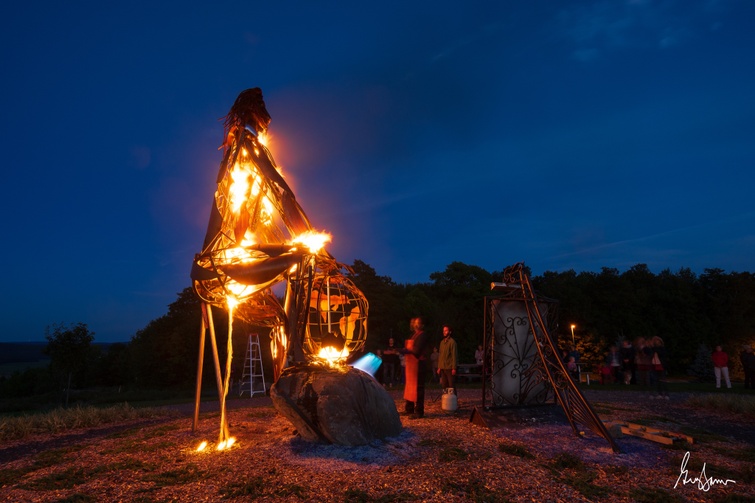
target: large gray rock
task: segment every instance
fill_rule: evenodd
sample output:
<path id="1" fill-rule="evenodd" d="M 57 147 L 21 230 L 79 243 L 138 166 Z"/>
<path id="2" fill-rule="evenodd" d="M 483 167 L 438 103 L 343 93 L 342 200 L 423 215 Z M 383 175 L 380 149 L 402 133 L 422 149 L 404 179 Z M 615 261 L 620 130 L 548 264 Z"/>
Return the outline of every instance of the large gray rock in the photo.
<path id="1" fill-rule="evenodd" d="M 276 383 L 271 387 L 270 394 L 273 404 L 277 411 L 291 422 L 304 440 L 353 446 L 368 444 L 377 439 L 400 435 L 402 427 L 394 400 L 369 374 L 351 367 L 332 368 L 315 364 L 307 364 L 286 368 Z"/>

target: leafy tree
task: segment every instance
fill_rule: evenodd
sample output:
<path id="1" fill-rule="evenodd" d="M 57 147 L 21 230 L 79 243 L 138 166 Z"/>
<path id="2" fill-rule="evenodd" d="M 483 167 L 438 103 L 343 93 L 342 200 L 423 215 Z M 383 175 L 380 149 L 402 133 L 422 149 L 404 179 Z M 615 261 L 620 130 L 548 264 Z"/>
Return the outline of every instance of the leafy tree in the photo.
<path id="1" fill-rule="evenodd" d="M 51 380 L 50 371 L 49 367 L 32 368 L 31 367 L 22 371 L 16 370 L 9 376 L 0 376 L 0 397 L 14 399 L 44 394 L 53 390 L 55 385 Z M 9 406 L 18 406 L 18 400 L 13 400 L 13 404 L 6 404 Z"/>
<path id="2" fill-rule="evenodd" d="M 178 294 L 178 298 L 169 306 L 167 314 L 150 322 L 144 329 L 138 331 L 129 344 L 129 360 L 135 386 L 142 388 L 152 388 L 171 387 L 183 389 L 189 389 L 195 385 L 196 379 L 201 319 L 201 302 L 189 286 Z M 234 320 L 233 333 L 233 367 L 232 374 L 236 380 L 242 373 L 248 333 L 259 332 L 263 357 L 269 361 L 269 345 L 264 344 L 265 336 L 270 330 L 251 326 L 239 320 Z M 220 309 L 212 308 L 219 357 L 223 373 L 225 369 L 224 364 L 227 355 L 228 313 Z M 207 384 L 215 382 L 214 361 L 208 334 L 204 335 L 208 338 L 205 346 L 203 376 L 203 382 Z"/>
<path id="3" fill-rule="evenodd" d="M 361 260 L 355 260 L 352 266 L 353 273 L 348 276 L 362 292 L 368 300 L 369 306 L 368 338 L 366 344 L 366 350 L 371 351 L 387 344 L 389 338 L 394 336 L 394 331 L 402 334 L 407 331 L 405 320 L 399 332 L 400 319 L 405 316 L 402 299 L 404 298 L 404 287 L 398 285 L 390 278 L 386 276 L 379 276 L 373 268 Z"/>
<path id="4" fill-rule="evenodd" d="M 696 348 L 701 345 L 725 344 L 732 357 L 743 343 L 753 344 L 751 329 L 755 324 L 755 276 L 750 273 L 726 273 L 719 269 L 710 269 L 698 278 L 690 269 L 666 270 L 655 276 L 645 264 L 636 264 L 623 273 L 614 268 L 603 268 L 600 272 L 548 271 L 531 279 L 537 293 L 558 301 L 557 322 L 552 333 L 565 345 L 571 343 L 570 324 L 577 325 L 577 348 L 585 359 L 601 360 L 607 348 L 624 340 L 658 335 L 663 338 L 670 355 L 671 372 L 685 372 L 696 359 Z M 430 274 L 431 283 L 397 284 L 389 277 L 380 275 L 366 262 L 355 260 L 349 276 L 370 302 L 367 349 L 372 351 L 394 336 L 399 342 L 409 334 L 408 321 L 412 316 L 425 316 L 427 328 L 437 343 L 442 323 L 453 326 L 462 361 L 471 361 L 474 350 L 482 339 L 484 307 L 483 298 L 488 295 L 490 282 L 500 280 L 501 272 L 491 273 L 477 266 L 452 261 L 444 270 Z M 151 322 L 133 338 L 128 348 L 133 375 L 141 385 L 190 385 L 196 377 L 196 367 L 200 303 L 188 287 L 169 308 L 166 315 Z M 214 313 L 221 359 L 225 350 L 224 337 L 227 320 L 226 314 L 216 309 Z M 247 333 L 235 321 L 234 325 L 236 362 L 240 365 Z M 248 328 L 264 335 L 267 330 Z M 213 376 L 212 370 L 203 372 L 205 376 Z M 211 357 L 207 354 L 204 362 L 211 362 Z"/>
<path id="5" fill-rule="evenodd" d="M 491 273 L 480 267 L 459 262 L 453 262 L 447 266 L 444 271 L 431 273 L 430 278 L 433 282 L 429 293 L 437 313 L 438 331 L 442 324 L 449 324 L 453 330 L 453 336 L 457 342 L 460 362 L 473 362 L 477 345 L 482 343 L 484 326 L 483 314 L 484 310 L 484 297 L 490 293 L 490 285 L 494 278 Z"/>
<path id="6" fill-rule="evenodd" d="M 120 386 L 128 384 L 132 379 L 132 372 L 129 363 L 129 345 L 122 343 L 114 343 L 108 347 L 107 352 L 99 358 L 96 370 L 97 382 L 102 385 L 109 386 Z"/>
<path id="7" fill-rule="evenodd" d="M 170 305 L 167 314 L 150 322 L 145 328 L 138 331 L 131 341 L 129 347 L 129 358 L 136 385 L 143 388 L 171 386 L 189 387 L 195 376 L 201 315 L 200 301 L 191 288 L 187 288 L 178 294 L 177 300 Z M 216 326 L 223 328 L 223 319 L 215 319 Z"/>
<path id="8" fill-rule="evenodd" d="M 94 339 L 94 333 L 89 331 L 86 324 L 79 323 L 72 326 L 61 324 L 46 328 L 46 338 L 48 342 L 44 352 L 51 357 L 50 367 L 54 374 L 58 375 L 65 384 L 65 406 L 68 406 L 71 385 L 76 382 L 73 377 L 79 377 L 86 368 L 92 363 L 93 355 L 91 343 Z"/>

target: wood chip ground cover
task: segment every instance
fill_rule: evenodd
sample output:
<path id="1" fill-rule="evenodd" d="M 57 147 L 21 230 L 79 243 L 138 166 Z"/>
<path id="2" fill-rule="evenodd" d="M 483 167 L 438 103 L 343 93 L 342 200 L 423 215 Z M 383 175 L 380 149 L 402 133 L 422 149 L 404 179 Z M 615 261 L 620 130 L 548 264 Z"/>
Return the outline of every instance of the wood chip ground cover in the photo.
<path id="1" fill-rule="evenodd" d="M 578 439 L 556 407 L 522 409 L 502 427 L 486 428 L 469 422 L 473 407 L 481 403 L 480 390 L 459 389 L 459 409 L 454 415 L 443 411 L 434 391 L 429 391 L 425 419 L 415 420 L 402 417 L 404 431 L 397 437 L 359 447 L 311 444 L 298 438 L 289 423 L 277 414 L 266 397 L 232 401 L 229 413 L 231 431 L 238 441 L 228 452 L 195 452 L 200 441 L 217 439 L 218 415 L 214 412 L 202 413 L 197 434 L 191 432 L 191 413 L 147 421 L 130 420 L 114 427 L 92 428 L 10 442 L 0 448 L 0 501 L 25 502 L 66 502 L 111 501 L 148 502 L 194 501 L 373 502 L 416 501 L 430 502 L 637 501 L 755 501 L 755 434 L 752 417 L 690 407 L 684 394 L 667 401 L 654 401 L 638 392 L 586 391 L 588 398 L 603 420 L 624 420 L 692 435 L 696 442 L 665 446 L 640 438 L 625 436 L 616 439 L 623 453 L 613 453 L 605 440 L 589 432 Z M 700 478 L 704 463 L 707 480 L 733 480 L 704 487 L 691 479 Z M 391 391 L 400 411 L 402 404 L 400 391 Z M 687 452 L 687 475 L 680 480 Z"/>

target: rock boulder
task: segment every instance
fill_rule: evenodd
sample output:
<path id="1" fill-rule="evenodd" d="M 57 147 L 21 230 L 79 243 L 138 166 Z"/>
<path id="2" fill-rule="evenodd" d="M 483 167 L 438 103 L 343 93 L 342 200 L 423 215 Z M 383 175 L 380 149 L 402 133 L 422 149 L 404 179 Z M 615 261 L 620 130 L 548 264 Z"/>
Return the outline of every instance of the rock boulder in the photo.
<path id="1" fill-rule="evenodd" d="M 273 404 L 277 411 L 291 422 L 305 440 L 316 442 L 355 446 L 368 444 L 377 439 L 400 435 L 402 427 L 394 401 L 384 388 L 368 374 L 360 370 L 346 366 L 336 368 L 310 363 L 301 364 L 285 369 L 276 383 L 271 387 L 270 394 Z"/>

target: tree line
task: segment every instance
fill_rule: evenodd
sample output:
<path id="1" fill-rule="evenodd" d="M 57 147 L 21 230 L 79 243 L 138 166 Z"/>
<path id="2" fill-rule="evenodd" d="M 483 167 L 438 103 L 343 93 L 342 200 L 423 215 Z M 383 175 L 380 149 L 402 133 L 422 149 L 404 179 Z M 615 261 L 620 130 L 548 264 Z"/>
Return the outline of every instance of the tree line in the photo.
<path id="1" fill-rule="evenodd" d="M 686 267 L 674 272 L 667 269 L 654 275 L 645 264 L 638 264 L 623 272 L 605 267 L 599 272 L 547 272 L 530 278 L 537 293 L 558 301 L 556 326 L 550 329 L 563 347 L 572 343 L 571 325 L 575 325 L 574 341 L 584 360 L 600 361 L 608 348 L 626 339 L 659 336 L 664 340 L 670 356 L 670 374 L 706 375 L 706 355 L 718 344 L 730 354 L 733 375 L 738 373 L 738 355 L 743 344 L 755 344 L 755 276 L 751 273 L 725 272 L 720 269 L 707 269 L 699 276 Z M 84 324 L 48 328 L 48 350 L 52 362 L 48 369 L 31 369 L 0 380 L 0 391 L 4 397 L 23 396 L 74 387 L 115 386 L 145 389 L 191 389 L 195 384 L 199 343 L 201 305 L 190 287 L 178 293 L 165 315 L 151 321 L 126 343 L 111 345 L 105 353 L 91 348 L 94 336 Z M 423 316 L 436 345 L 440 342 L 442 325 L 450 325 L 458 345 L 461 362 L 474 363 L 474 350 L 483 340 L 485 297 L 491 296 L 490 283 L 501 280 L 502 273 L 459 262 L 450 263 L 444 271 L 432 272 L 427 283 L 401 284 L 379 274 L 365 262 L 356 259 L 349 276 L 369 301 L 369 333 L 365 349 L 372 352 L 386 345 L 391 336 L 400 344 L 409 335 L 408 321 L 415 316 Z M 241 377 L 249 333 L 258 333 L 262 344 L 265 375 L 271 377 L 268 330 L 236 321 L 233 328 L 234 380 Z M 224 362 L 227 336 L 227 315 L 214 309 L 220 357 Z M 205 386 L 214 386 L 215 377 L 209 345 L 205 349 Z M 66 342 L 75 354 L 66 354 Z"/>

